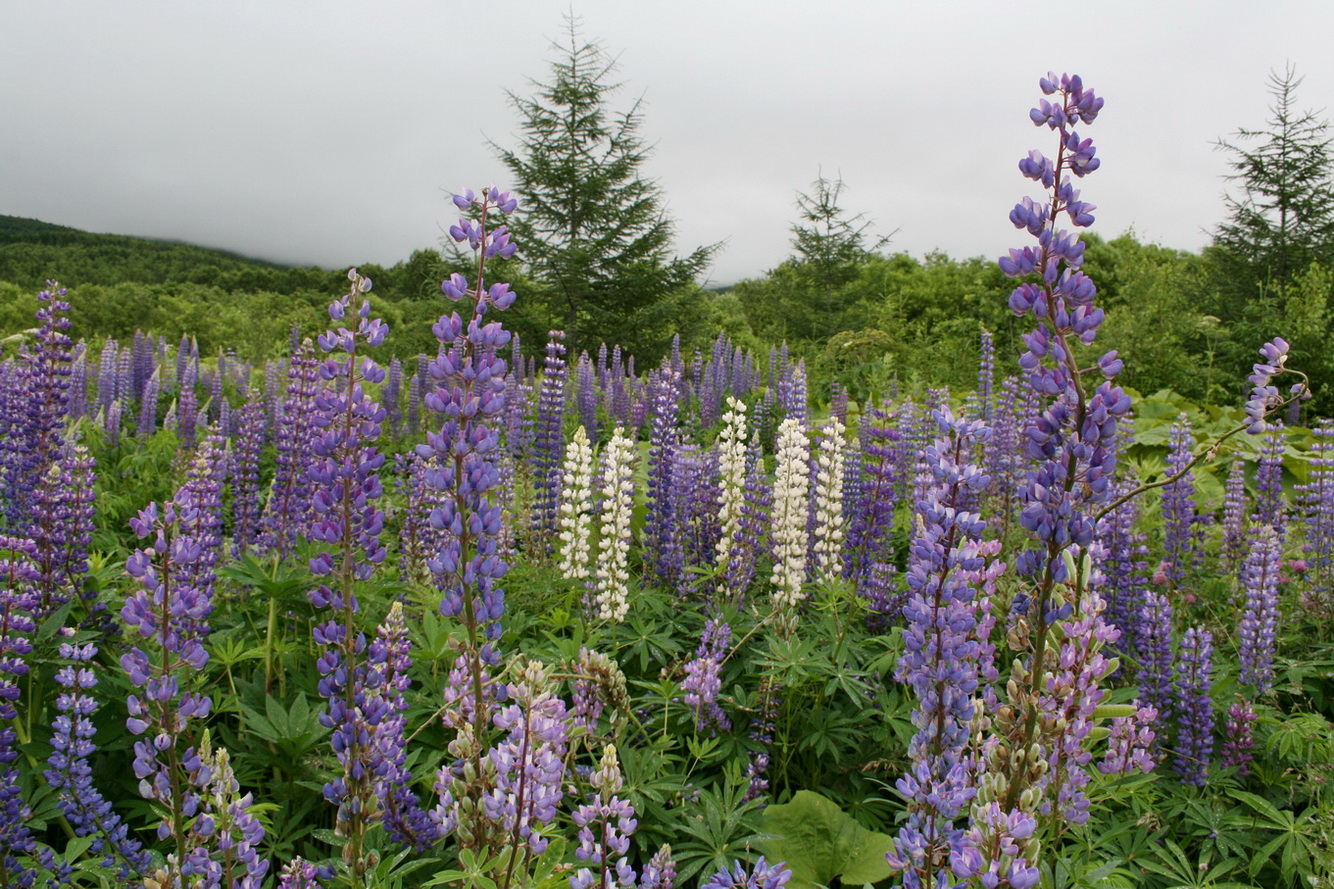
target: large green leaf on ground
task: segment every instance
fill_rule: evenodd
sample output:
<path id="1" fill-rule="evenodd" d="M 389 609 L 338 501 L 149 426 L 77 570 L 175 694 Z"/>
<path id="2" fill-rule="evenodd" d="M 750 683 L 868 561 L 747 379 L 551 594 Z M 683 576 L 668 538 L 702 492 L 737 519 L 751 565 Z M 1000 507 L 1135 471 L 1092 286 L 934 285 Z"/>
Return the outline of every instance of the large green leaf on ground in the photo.
<path id="1" fill-rule="evenodd" d="M 891 875 L 885 854 L 892 849 L 893 839 L 889 835 L 865 829 L 833 802 L 814 792 L 802 790 L 797 792 L 788 804 L 767 806 L 762 815 L 762 829 L 776 838 L 757 844 L 770 861 L 785 861 L 793 875 L 788 889 L 813 889 L 829 885 L 838 876 L 845 886 L 877 882 Z"/>

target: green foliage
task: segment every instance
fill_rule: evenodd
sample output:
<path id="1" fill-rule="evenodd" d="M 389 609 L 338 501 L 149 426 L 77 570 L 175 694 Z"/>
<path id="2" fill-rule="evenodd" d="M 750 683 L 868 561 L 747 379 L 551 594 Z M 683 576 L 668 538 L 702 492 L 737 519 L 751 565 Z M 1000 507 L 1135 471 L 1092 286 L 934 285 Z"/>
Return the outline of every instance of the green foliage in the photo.
<path id="1" fill-rule="evenodd" d="M 250 274 L 260 290 L 269 282 L 288 279 L 288 268 L 224 251 L 173 242 L 117 235 L 95 234 L 36 220 L 0 215 L 0 280 L 13 282 L 25 289 L 39 289 L 47 279 L 55 278 L 69 284 L 133 282 L 147 284 L 188 281 L 215 283 L 220 276 Z"/>

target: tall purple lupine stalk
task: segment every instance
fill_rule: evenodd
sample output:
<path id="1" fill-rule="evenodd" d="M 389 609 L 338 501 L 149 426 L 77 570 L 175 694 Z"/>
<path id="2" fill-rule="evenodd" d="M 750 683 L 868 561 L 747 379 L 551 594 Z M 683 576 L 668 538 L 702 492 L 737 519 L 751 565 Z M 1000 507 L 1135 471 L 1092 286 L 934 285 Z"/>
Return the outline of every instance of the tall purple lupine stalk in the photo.
<path id="1" fill-rule="evenodd" d="M 95 752 L 93 716 L 99 706 L 90 692 L 98 682 L 91 663 L 98 650 L 93 643 L 77 644 L 62 641 L 59 648 L 60 657 L 68 662 L 57 670 L 55 681 L 63 690 L 56 700 L 57 715 L 53 721 L 52 752 L 48 758 L 44 777 L 57 794 L 59 808 L 77 835 L 92 837 L 91 851 L 102 855 L 103 867 L 118 867 L 118 875 L 122 882 L 145 876 L 151 862 L 141 843 L 129 835 L 128 828 L 94 784 L 90 758 Z"/>
<path id="2" fill-rule="evenodd" d="M 193 450 L 198 438 L 199 421 L 197 384 L 198 380 L 198 362 L 188 361 L 183 366 L 182 374 L 178 378 L 176 428 L 182 450 Z"/>
<path id="3" fill-rule="evenodd" d="M 413 777 L 407 767 L 406 730 L 408 704 L 405 695 L 412 683 L 407 673 L 411 665 L 411 643 L 401 602 L 394 602 L 369 648 L 368 657 L 379 674 L 370 693 L 378 699 L 371 707 L 387 711 L 375 732 L 373 761 L 378 765 L 373 782 L 382 822 L 390 838 L 401 844 L 411 846 L 419 852 L 428 851 L 436 838 L 435 825 L 426 814 L 412 785 Z"/>
<path id="4" fill-rule="evenodd" d="M 71 323 L 67 316 L 70 306 L 65 300 L 66 291 L 54 281 L 47 281 L 47 289 L 37 295 L 41 305 L 35 315 L 40 324 L 34 348 L 20 353 L 16 383 L 6 415 L 7 423 L 0 424 L 0 496 L 9 527 L 22 531 L 27 526 L 30 516 L 30 498 L 43 479 L 60 446 L 60 433 L 69 414 L 72 343 L 66 332 Z"/>
<path id="5" fill-rule="evenodd" d="M 622 358 L 620 345 L 613 346 L 610 372 L 610 381 L 609 412 L 613 423 L 623 426 L 631 426 L 630 417 L 632 401 L 632 381 L 628 381 Z M 634 424 L 634 430 L 637 435 L 638 424 Z"/>
<path id="6" fill-rule="evenodd" d="M 442 425 L 417 451 L 420 457 L 436 460 L 437 469 L 427 477 L 444 495 L 444 503 L 432 513 L 431 522 L 450 534 L 444 548 L 430 566 L 444 592 L 441 613 L 463 619 L 470 649 L 492 664 L 500 658 L 492 644 L 500 637 L 505 595 L 498 585 L 509 567 L 496 553 L 501 529 L 501 509 L 492 501 L 500 480 L 498 465 L 499 431 L 491 424 L 503 416 L 506 400 L 506 363 L 498 352 L 511 338 L 499 321 L 484 322 L 488 310 L 502 311 L 512 305 L 516 296 L 506 283 L 485 284 L 485 260 L 511 257 L 516 249 L 504 224 L 489 231 L 486 224 L 490 213 L 510 214 L 518 204 L 508 193 L 485 188 L 479 198 L 469 189 L 453 198 L 460 210 L 478 209 L 478 220 L 461 219 L 449 232 L 457 241 L 467 241 L 478 256 L 477 278 L 472 286 L 459 274 L 442 284 L 442 290 L 451 301 L 471 300 L 474 314 L 466 325 L 457 313 L 440 317 L 433 330 L 442 347 L 428 369 L 434 388 L 424 396 L 427 407 L 445 417 Z M 559 481 L 561 449 L 556 452 L 555 481 Z"/>
<path id="7" fill-rule="evenodd" d="M 32 652 L 31 638 L 38 628 L 34 616 L 38 599 L 32 587 L 38 576 L 31 562 L 36 550 L 30 540 L 0 535 L 0 884 L 22 887 L 32 886 L 35 874 L 26 863 L 39 849 L 30 827 L 31 812 L 20 787 L 18 770 L 14 764 L 20 754 L 17 742 L 30 740 L 19 733 L 24 724 L 19 718 L 20 681 L 30 672 L 25 658 Z"/>
<path id="8" fill-rule="evenodd" d="M 1246 519 L 1245 462 L 1240 456 L 1231 461 L 1226 481 L 1222 525 L 1222 539 L 1220 555 L 1223 566 L 1229 570 L 1236 570 L 1241 564 L 1245 555 L 1246 543 L 1245 537 Z"/>
<path id="9" fill-rule="evenodd" d="M 138 439 L 147 439 L 152 437 L 156 430 L 157 416 L 157 404 L 160 388 L 160 378 L 158 370 L 154 370 L 145 383 L 142 392 L 140 404 L 140 411 L 137 419 L 135 433 Z"/>
<path id="10" fill-rule="evenodd" d="M 1163 487 L 1162 502 L 1166 575 L 1178 590 L 1190 571 L 1197 567 L 1202 556 L 1201 526 L 1195 503 L 1195 478 L 1189 467 L 1193 457 L 1194 438 L 1188 418 L 1183 413 L 1170 428 L 1170 452 L 1168 456 L 1168 474 L 1176 479 Z"/>
<path id="11" fill-rule="evenodd" d="M 288 382 L 280 413 L 273 432 L 276 452 L 276 463 L 274 479 L 261 519 L 258 549 L 265 553 L 277 553 L 279 557 L 290 555 L 299 540 L 305 537 L 311 521 L 310 479 L 307 470 L 313 459 L 314 428 L 312 422 L 319 370 L 311 344 L 307 341 L 298 345 L 291 355 L 287 370 Z"/>
<path id="12" fill-rule="evenodd" d="M 1140 698 L 1158 714 L 1152 725 L 1159 737 L 1163 737 L 1175 704 L 1172 671 L 1172 647 L 1173 607 L 1166 597 L 1154 591 L 1149 591 L 1135 627 L 1135 650 L 1138 656 Z"/>
<path id="13" fill-rule="evenodd" d="M 402 580 L 423 586 L 429 586 L 433 577 L 427 562 L 438 554 L 446 537 L 445 529 L 433 527 L 430 521 L 431 512 L 441 503 L 442 493 L 427 480 L 433 463 L 413 452 L 406 455 L 397 455 L 395 459 L 396 484 L 403 501 L 399 554 L 399 573 Z"/>
<path id="14" fill-rule="evenodd" d="M 259 850 L 266 834 L 263 825 L 251 810 L 253 795 L 248 792 L 242 795 L 226 749 L 209 750 L 206 739 L 201 755 L 208 773 L 206 785 L 206 809 L 196 825 L 196 834 L 200 844 L 193 853 L 190 870 L 200 886 L 233 887 L 237 889 L 261 889 L 269 868 L 269 861 L 260 857 Z"/>
<path id="15" fill-rule="evenodd" d="M 1283 491 L 1283 460 L 1286 447 L 1287 434 L 1281 422 L 1267 425 L 1264 443 L 1256 470 L 1255 478 L 1257 494 L 1254 512 L 1251 517 L 1251 525 L 1265 524 L 1273 528 L 1282 544 L 1286 536 L 1287 515 Z"/>
<path id="16" fill-rule="evenodd" d="M 1180 720 L 1173 764 L 1185 785 L 1205 786 L 1213 748 L 1214 719 L 1210 694 L 1212 674 L 1212 634 L 1207 630 L 1190 626 L 1181 639 L 1176 682 L 1176 711 Z"/>
<path id="17" fill-rule="evenodd" d="M 565 758 L 568 749 L 571 718 L 563 701 L 553 693 L 553 682 L 545 666 L 531 660 L 518 671 L 517 681 L 506 685 L 508 703 L 496 709 L 493 724 L 508 735 L 489 751 L 488 759 L 495 772 L 495 785 L 482 800 L 482 811 L 499 832 L 504 878 L 498 885 L 508 889 L 533 857 L 543 855 L 548 845 L 547 828 L 555 819 L 564 794 Z"/>
<path id="18" fill-rule="evenodd" d="M 665 363 L 650 380 L 652 418 L 648 459 L 648 505 L 644 533 L 647 565 L 660 584 L 669 588 L 675 588 L 684 564 L 683 542 L 675 522 L 675 498 L 672 486 L 672 470 L 680 444 L 678 427 L 681 379 L 674 367 Z"/>
<path id="19" fill-rule="evenodd" d="M 917 731 L 909 745 L 910 769 L 896 785 L 907 799 L 908 816 L 887 858 L 892 868 L 903 872 L 905 888 L 936 887 L 970 875 L 974 868 L 964 829 L 956 823 L 974 796 L 966 755 L 979 681 L 976 580 L 985 565 L 980 546 L 986 523 L 977 515 L 959 507 L 968 494 L 985 488 L 987 477 L 968 461 L 975 445 L 985 441 L 989 430 L 979 421 L 957 421 L 946 409 L 935 413 L 942 437 L 925 451 L 933 482 L 918 509 L 921 520 L 910 549 L 908 572 L 909 599 L 904 609 L 906 650 L 899 660 L 896 677 L 910 686 L 919 701 L 911 717 Z"/>
<path id="20" fill-rule="evenodd" d="M 258 539 L 260 515 L 259 489 L 260 479 L 260 461 L 264 440 L 264 406 L 258 392 L 252 390 L 240 413 L 237 433 L 234 443 L 232 518 L 233 555 L 243 556 L 254 547 Z"/>
<path id="21" fill-rule="evenodd" d="M 1104 550 L 1102 569 L 1106 579 L 1102 593 L 1107 603 L 1107 619 L 1123 632 L 1116 645 L 1117 651 L 1125 655 L 1135 655 L 1142 614 L 1148 592 L 1148 552 L 1144 534 L 1135 528 L 1139 515 L 1138 501 L 1130 499 L 1110 511 L 1098 525 L 1098 539 Z M 1130 489 L 1127 482 L 1119 480 L 1113 484 L 1112 496 L 1119 497 Z"/>
<path id="22" fill-rule="evenodd" d="M 707 620 L 694 658 L 684 666 L 685 677 L 681 683 L 685 701 L 695 718 L 697 732 L 728 730 L 731 726 L 730 719 L 716 701 L 721 689 L 721 665 L 730 652 L 731 628 L 726 622 L 717 618 Z"/>
<path id="23" fill-rule="evenodd" d="M 1321 419 L 1313 430 L 1315 436 L 1314 453 L 1311 472 L 1303 497 L 1305 516 L 1306 541 L 1304 548 L 1308 562 L 1308 604 L 1327 614 L 1334 594 L 1334 420 Z"/>
<path id="24" fill-rule="evenodd" d="M 995 350 L 993 334 L 984 328 L 980 334 L 979 368 L 977 396 L 979 415 L 984 422 L 990 422 L 993 411 L 995 366 Z"/>
<path id="25" fill-rule="evenodd" d="M 1035 237 L 1037 245 L 1012 250 L 998 261 L 1006 276 L 1023 280 L 1010 295 L 1009 305 L 1017 316 L 1033 315 L 1038 325 L 1023 337 L 1027 350 L 1019 360 L 1033 390 L 1047 402 L 1042 413 L 1026 431 L 1026 453 L 1032 461 L 1020 522 L 1036 545 L 1018 556 L 1018 572 L 1032 578 L 1033 590 L 1014 630 L 1026 655 L 1011 684 L 1011 701 L 998 712 L 997 728 L 1015 753 L 1004 790 L 998 797 L 1003 811 L 1016 811 L 1026 790 L 1038 782 L 1046 769 L 1049 723 L 1043 717 L 1045 676 L 1060 653 L 1050 628 L 1069 617 L 1082 601 L 1089 578 L 1078 561 L 1072 577 L 1064 554 L 1071 546 L 1087 553 L 1097 531 L 1093 511 L 1106 500 L 1116 464 L 1117 424 L 1130 411 L 1130 398 L 1112 382 L 1123 366 L 1113 350 L 1094 360 L 1077 354 L 1079 346 L 1092 346 L 1105 313 L 1093 304 L 1097 287 L 1081 269 L 1085 245 L 1076 233 L 1058 227 L 1064 215 L 1077 230 L 1093 223 L 1093 205 L 1082 201 L 1071 177 L 1080 180 L 1100 167 L 1091 139 L 1081 138 L 1074 126 L 1094 123 L 1104 103 L 1077 75 L 1049 75 L 1039 81 L 1045 98 L 1029 114 L 1033 123 L 1058 133 L 1057 155 L 1050 159 L 1035 150 L 1018 163 L 1024 176 L 1040 184 L 1047 194 L 1046 204 L 1023 198 L 1010 213 L 1011 223 Z"/>
<path id="26" fill-rule="evenodd" d="M 390 438 L 396 440 L 401 436 L 403 421 L 402 399 L 403 395 L 403 368 L 401 359 L 396 356 L 390 360 L 388 378 L 383 395 L 387 421 L 389 425 Z"/>
<path id="27" fill-rule="evenodd" d="M 130 390 L 131 397 L 137 401 L 142 399 L 145 386 L 155 369 L 152 339 L 144 334 L 140 329 L 135 331 L 131 352 L 132 358 Z"/>
<path id="28" fill-rule="evenodd" d="M 713 344 L 711 356 L 704 369 L 704 379 L 699 391 L 699 409 L 701 429 L 710 429 L 717 425 L 722 413 L 723 399 L 727 393 L 727 372 L 728 346 L 725 334 L 720 334 Z"/>
<path id="29" fill-rule="evenodd" d="M 1014 518 L 1016 507 L 1023 497 L 1027 461 L 1023 452 L 1024 430 L 1029 424 L 1027 408 L 1033 396 L 1031 390 L 1026 388 L 1020 391 L 1021 382 L 1011 374 L 1001 381 L 998 395 L 993 401 L 990 425 L 993 430 L 991 442 L 984 459 L 984 465 L 992 481 L 987 493 L 990 514 L 996 517 L 996 531 L 1002 539 L 1006 538 Z"/>
<path id="30" fill-rule="evenodd" d="M 1239 682 L 1252 687 L 1257 694 L 1266 694 L 1272 687 L 1277 628 L 1279 619 L 1278 604 L 1278 585 L 1282 562 L 1281 542 L 1271 526 L 1261 524 L 1244 561 L 1241 577 L 1245 600 L 1238 630 L 1239 646 Z"/>
<path id="31" fill-rule="evenodd" d="M 71 599 L 79 599 L 86 607 L 85 618 L 100 617 L 105 607 L 100 604 L 86 577 L 88 551 L 95 525 L 95 475 L 93 458 L 83 446 L 70 442 L 56 462 L 51 464 L 43 484 L 33 491 L 29 526 L 31 538 L 36 547 L 35 564 L 41 576 L 37 586 L 39 596 L 37 616 L 44 620 Z"/>
<path id="32" fill-rule="evenodd" d="M 576 404 L 580 422 L 585 430 L 590 442 L 595 443 L 599 440 L 599 434 L 597 408 L 598 404 L 598 383 L 591 359 L 586 351 L 581 353 L 576 370 Z"/>
<path id="33" fill-rule="evenodd" d="M 677 590 L 680 595 L 689 596 L 698 589 L 700 576 L 696 569 L 705 569 L 713 561 L 721 535 L 717 509 L 719 495 L 716 480 L 716 452 L 704 452 L 696 445 L 684 444 L 676 451 L 672 468 L 672 484 L 674 515 L 674 525 L 678 530 L 683 552 L 683 570 L 678 575 Z"/>
<path id="34" fill-rule="evenodd" d="M 1094 592 L 1080 601 L 1077 611 L 1060 623 L 1059 634 L 1062 640 L 1049 672 L 1044 678 L 1042 732 L 1047 754 L 1048 770 L 1039 783 L 1045 794 L 1039 812 L 1069 824 L 1082 825 L 1088 821 L 1090 803 L 1084 791 L 1090 779 L 1089 766 L 1093 757 L 1087 746 L 1095 711 L 1106 694 L 1100 685 L 1114 667 L 1102 650 L 1117 641 L 1122 631 L 1103 620 L 1104 601 Z M 1094 571 L 1088 586 L 1096 588 L 1098 572 Z"/>
<path id="35" fill-rule="evenodd" d="M 848 533 L 846 573 L 871 611 L 870 619 L 877 629 L 898 619 L 902 603 L 895 603 L 886 584 L 884 566 L 902 479 L 900 475 L 900 433 L 885 409 L 872 409 L 864 413 L 859 431 L 860 445 L 860 481 L 852 507 Z"/>
<path id="36" fill-rule="evenodd" d="M 96 384 L 95 406 L 100 412 L 108 410 L 117 397 L 116 375 L 117 371 L 117 359 L 119 348 L 116 339 L 108 338 L 104 342 L 102 347 Z"/>
<path id="37" fill-rule="evenodd" d="M 380 319 L 370 318 L 369 279 L 349 270 L 350 290 L 329 305 L 329 317 L 336 324 L 355 312 L 356 329 L 327 330 L 318 340 L 321 351 L 330 356 L 320 364 L 319 375 L 325 386 L 315 397 L 313 423 L 317 431 L 308 475 L 314 486 L 312 537 L 330 548 L 310 559 L 311 572 L 322 581 L 308 596 L 318 612 L 328 608 L 328 616 L 314 628 L 315 643 L 325 649 L 317 662 L 320 694 L 330 705 L 319 721 L 333 732 L 332 743 L 343 772 L 324 786 L 324 797 L 338 807 L 336 828 L 348 840 L 342 852 L 354 887 L 363 886 L 366 875 L 365 833 L 376 814 L 374 774 L 380 768 L 374 738 L 389 709 L 383 700 L 368 695 L 372 682 L 365 635 L 357 630 L 355 584 L 369 580 L 388 552 L 380 540 L 385 514 L 376 504 L 383 492 L 378 473 L 385 459 L 375 445 L 386 412 L 367 395 L 364 386 L 382 384 L 386 373 L 373 359 L 359 355 L 361 348 L 381 346 L 389 330 Z"/>
<path id="38" fill-rule="evenodd" d="M 1239 777 L 1248 777 L 1251 773 L 1249 763 L 1253 761 L 1252 751 L 1254 750 L 1253 723 L 1259 718 L 1250 700 L 1239 700 L 1229 708 L 1225 728 L 1225 738 L 1222 748 L 1221 764 L 1224 768 L 1236 767 Z"/>
<path id="39" fill-rule="evenodd" d="M 121 613 L 132 645 L 120 661 L 137 693 L 129 695 L 127 729 L 137 737 L 133 768 L 141 796 L 156 803 L 163 813 L 158 829 L 158 839 L 172 839 L 174 849 L 167 857 L 167 875 L 179 880 L 196 873 L 193 821 L 205 803 L 201 797 L 211 776 L 194 740 L 197 730 L 194 723 L 210 716 L 212 698 L 195 689 L 210 656 L 202 644 L 214 603 L 183 579 L 191 566 L 203 554 L 200 545 L 187 534 L 197 507 L 184 486 L 172 502 L 151 503 L 129 522 L 135 534 L 149 545 L 135 550 L 126 562 L 126 570 L 140 586 L 126 601 Z"/>
<path id="40" fill-rule="evenodd" d="M 451 301 L 470 300 L 473 314 L 466 325 L 457 312 L 441 317 L 432 329 L 442 346 L 428 369 L 432 384 L 424 402 L 433 412 L 444 415 L 441 425 L 416 452 L 421 458 L 433 461 L 427 480 L 442 494 L 440 504 L 431 512 L 431 525 L 445 532 L 444 546 L 428 563 L 442 593 L 441 614 L 460 619 L 464 631 L 446 691 L 446 723 L 458 732 L 451 748 L 461 765 L 442 768 L 436 785 L 441 801 L 432 814 L 441 836 L 457 828 L 462 805 L 481 806 L 484 742 L 494 691 L 487 666 L 501 660 L 495 644 L 500 638 L 505 596 L 500 584 L 509 567 L 498 552 L 502 528 L 501 508 L 493 499 L 500 484 L 498 423 L 503 420 L 506 401 L 506 361 L 498 354 L 511 337 L 498 321 L 486 321 L 487 312 L 507 309 L 517 297 L 507 283 L 486 284 L 486 260 L 511 257 L 517 250 L 505 225 L 487 229 L 491 215 L 512 213 L 518 204 L 508 193 L 489 188 L 479 196 L 468 190 L 453 197 L 457 207 L 476 216 L 462 219 L 449 230 L 455 241 L 467 241 L 477 256 L 477 273 L 472 285 L 460 274 L 442 283 L 442 291 Z M 487 842 L 486 836 L 468 835 L 459 841 L 475 849 Z"/>
<path id="41" fill-rule="evenodd" d="M 182 490 L 193 506 L 189 519 L 183 519 L 183 530 L 200 549 L 199 556 L 183 568 L 183 580 L 211 599 L 214 594 L 217 582 L 217 566 L 222 554 L 223 510 L 222 492 L 229 468 L 229 462 L 223 438 L 215 432 L 211 432 L 202 443 L 190 464 Z"/>

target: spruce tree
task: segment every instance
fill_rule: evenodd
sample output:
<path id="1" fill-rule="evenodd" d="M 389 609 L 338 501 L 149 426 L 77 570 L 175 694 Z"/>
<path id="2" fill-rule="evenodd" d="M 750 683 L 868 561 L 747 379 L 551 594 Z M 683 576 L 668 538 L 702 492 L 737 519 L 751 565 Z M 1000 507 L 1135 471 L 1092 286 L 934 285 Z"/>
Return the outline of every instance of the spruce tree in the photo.
<path id="1" fill-rule="evenodd" d="M 811 192 L 799 192 L 796 201 L 801 219 L 791 226 L 795 262 L 807 277 L 831 298 L 838 289 L 855 279 L 862 266 L 879 250 L 889 243 L 890 236 L 876 237 L 871 245 L 867 245 L 868 231 L 873 224 L 862 214 L 848 216 L 838 202 L 846 186 L 840 175 L 834 180 L 826 179 L 821 173 L 813 183 Z"/>
<path id="2" fill-rule="evenodd" d="M 1213 285 L 1218 298 L 1215 311 L 1232 335 L 1220 351 L 1239 380 L 1255 360 L 1255 348 L 1277 334 L 1290 340 L 1294 363 L 1312 375 L 1321 411 L 1334 405 L 1327 388 L 1334 380 L 1328 347 L 1329 328 L 1327 306 L 1332 295 L 1329 272 L 1334 266 L 1334 137 L 1329 136 L 1329 122 L 1316 111 L 1298 110 L 1295 93 L 1302 81 L 1289 64 L 1282 73 L 1270 72 L 1269 91 L 1273 98 L 1269 119 L 1262 129 L 1238 129 L 1232 141 L 1220 140 L 1217 145 L 1228 153 L 1234 190 L 1226 196 L 1228 219 L 1215 230 L 1213 247 L 1206 254 L 1213 268 Z"/>
<path id="3" fill-rule="evenodd" d="M 1274 99 L 1267 124 L 1261 129 L 1239 128 L 1232 141 L 1220 140 L 1217 146 L 1231 155 L 1229 181 L 1236 183 L 1236 189 L 1225 196 L 1228 218 L 1214 234 L 1215 257 L 1226 299 L 1225 310 L 1235 311 L 1267 292 L 1281 307 L 1288 288 L 1316 261 L 1328 266 L 1334 259 L 1334 138 L 1328 135 L 1329 123 L 1314 111 L 1297 111 L 1294 94 L 1302 81 L 1290 65 L 1282 73 L 1270 72 L 1269 90 Z"/>
<path id="4" fill-rule="evenodd" d="M 674 225 L 665 212 L 662 190 L 640 172 L 650 152 L 641 139 L 642 100 L 635 100 L 626 111 L 613 111 L 608 100 L 622 85 L 612 80 L 616 65 L 599 43 L 581 38 L 578 19 L 567 16 L 567 44 L 552 44 L 558 52 L 547 82 L 533 82 L 532 96 L 508 96 L 521 119 L 522 140 L 516 150 L 493 146 L 512 175 L 509 184 L 520 197 L 520 210 L 510 222 L 528 271 L 540 289 L 528 306 L 542 315 L 547 327 L 565 329 L 568 343 L 575 349 L 594 349 L 600 341 L 618 345 L 641 357 L 656 358 L 666 349 L 682 312 L 698 293 L 696 282 L 718 245 L 698 248 L 683 258 L 672 255 Z"/>

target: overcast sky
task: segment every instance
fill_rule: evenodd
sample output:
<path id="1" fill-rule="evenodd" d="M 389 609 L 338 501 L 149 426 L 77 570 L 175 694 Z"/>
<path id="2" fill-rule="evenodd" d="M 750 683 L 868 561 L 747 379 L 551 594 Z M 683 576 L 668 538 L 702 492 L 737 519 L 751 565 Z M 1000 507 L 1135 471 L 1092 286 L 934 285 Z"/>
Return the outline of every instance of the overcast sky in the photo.
<path id="1" fill-rule="evenodd" d="M 1242 126 L 1259 127 L 1267 118 L 1266 76 L 1291 61 L 1304 76 L 1298 106 L 1322 110 L 1334 106 L 1334 2 L 1122 0 L 1104 4 L 690 0 L 460 3 L 455 0 L 135 2 L 11 0 L 4 8 L 5 50 L 0 55 L 0 212 L 103 232 L 174 238 L 294 264 L 393 263 L 436 243 L 452 220 L 449 192 L 506 180 L 486 140 L 515 146 L 519 122 L 505 95 L 546 78 L 569 8 L 620 63 L 615 110 L 644 98 L 644 136 L 655 148 L 644 172 L 662 185 L 681 249 L 725 241 L 709 276 L 715 284 L 761 274 L 787 257 L 795 194 L 823 172 L 846 182 L 845 206 L 895 233 L 890 249 L 993 257 L 1023 242 L 1006 218 L 1019 196 L 1034 193 L 1014 165 L 1032 147 L 1053 154 L 1052 137 L 1026 120 L 1046 70 L 1077 72 L 1107 100 L 1102 116 L 1090 129 L 1104 167 L 1084 182 L 1083 197 L 1099 206 L 1094 230 L 1110 237 L 1132 228 L 1145 240 L 1198 250 L 1221 217 L 1226 159 L 1212 144 Z"/>

